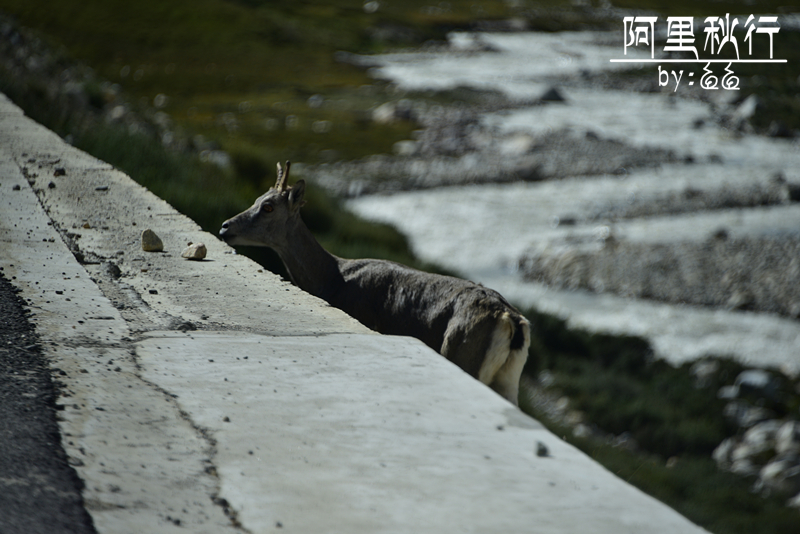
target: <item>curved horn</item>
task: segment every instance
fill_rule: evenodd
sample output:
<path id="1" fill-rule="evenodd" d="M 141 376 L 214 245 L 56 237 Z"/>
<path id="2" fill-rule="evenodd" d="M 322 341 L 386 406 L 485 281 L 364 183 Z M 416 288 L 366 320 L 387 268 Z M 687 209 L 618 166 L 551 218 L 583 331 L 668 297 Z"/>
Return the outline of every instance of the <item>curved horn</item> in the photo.
<path id="1" fill-rule="evenodd" d="M 288 178 L 290 167 L 290 161 L 287 160 L 285 163 L 285 170 L 279 162 L 277 165 L 277 179 L 275 187 L 277 189 L 280 191 L 286 190 L 288 183 Z"/>

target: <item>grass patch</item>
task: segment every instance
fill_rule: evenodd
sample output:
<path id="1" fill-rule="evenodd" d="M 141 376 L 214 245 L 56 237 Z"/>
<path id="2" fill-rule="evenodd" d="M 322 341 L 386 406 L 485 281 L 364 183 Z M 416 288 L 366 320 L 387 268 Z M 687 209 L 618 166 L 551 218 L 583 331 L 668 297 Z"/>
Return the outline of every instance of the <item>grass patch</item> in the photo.
<path id="1" fill-rule="evenodd" d="M 63 46 L 70 56 L 90 65 L 102 78 L 118 84 L 135 99 L 151 103 L 159 93 L 168 96 L 163 109 L 188 135 L 201 134 L 233 152 L 258 152 L 266 161 L 289 160 L 313 163 L 332 158 L 354 159 L 391 150 L 392 143 L 409 137 L 413 123 L 378 124 L 368 120 L 370 108 L 397 97 L 372 80 L 363 69 L 335 61 L 336 50 L 374 53 L 392 47 L 417 45 L 429 39 L 443 39 L 450 29 L 470 27 L 475 18 L 503 18 L 516 12 L 504 3 L 485 0 L 458 1 L 434 5 L 422 0 L 376 4 L 380 9 L 371 14 L 362 0 L 275 3 L 264 0 L 172 0 L 166 3 L 152 0 L 92 2 L 69 0 L 42 0 L 34 4 L 24 0 L 0 0 L 0 9 L 15 16 L 22 25 L 36 30 L 54 45 Z"/>
<path id="2" fill-rule="evenodd" d="M 584 330 L 568 328 L 563 319 L 528 309 L 525 314 L 534 326 L 530 356 L 520 401 L 522 409 L 544 423 L 552 432 L 578 447 L 618 476 L 667 504 L 705 528 L 718 534 L 786 533 L 795 532 L 800 516 L 797 511 L 785 507 L 786 496 L 763 497 L 751 492 L 752 480 L 719 470 L 710 454 L 725 438 L 736 434 L 738 428 L 722 416 L 725 403 L 715 395 L 720 387 L 732 384 L 744 367 L 730 360 L 718 358 L 719 370 L 701 387 L 697 386 L 689 363 L 676 367 L 654 358 L 647 342 L 637 337 L 590 333 Z M 573 426 L 567 423 L 569 413 L 555 413 L 546 403 L 533 401 L 533 392 L 551 399 L 568 398 L 570 413 L 580 412 L 583 421 L 597 430 L 594 435 L 576 437 Z M 796 412 L 797 394 L 788 383 L 781 398 L 767 405 L 779 418 Z M 631 436 L 636 447 L 615 446 L 609 436 Z M 549 377 L 547 387 L 536 380 L 545 369 Z"/>
<path id="3" fill-rule="evenodd" d="M 187 135 L 202 134 L 232 153 L 256 153 L 267 162 L 289 159 L 314 164 L 335 159 L 356 159 L 372 154 L 389 152 L 395 142 L 409 138 L 413 123 L 378 124 L 368 119 L 370 108 L 401 97 L 384 84 L 375 82 L 363 69 L 337 62 L 335 52 L 375 53 L 444 38 L 450 29 L 493 28 L 490 23 L 514 17 L 525 22 L 529 28 L 548 31 L 588 28 L 621 29 L 622 21 L 604 16 L 598 0 L 579 7 L 565 0 L 541 0 L 537 2 L 498 2 L 486 0 L 435 2 L 421 0 L 377 3 L 377 11 L 369 12 L 362 0 L 275 3 L 264 0 L 173 0 L 169 2 L 109 0 L 105 2 L 79 2 L 75 0 L 0 0 L 0 8 L 92 68 L 103 78 L 118 84 L 136 100 L 152 103 L 157 95 L 167 95 L 163 109 Z M 790 59 L 787 65 L 737 65 L 735 69 L 742 79 L 742 97 L 755 93 L 762 99 L 762 108 L 753 120 L 758 129 L 767 130 L 776 120 L 790 128 L 800 128 L 800 104 L 797 100 L 800 50 L 796 32 L 783 31 L 775 37 L 775 56 Z M 662 14 L 661 23 L 670 15 L 699 17 L 752 12 L 754 7 L 740 1 L 667 3 L 659 0 L 616 1 L 614 6 L 656 10 Z M 781 2 L 759 3 L 758 12 L 780 12 Z M 760 40 L 754 57 L 768 57 Z M 102 102 L 99 92 L 90 92 L 98 105 Z M 698 47 L 705 36 L 696 35 Z"/>
<path id="4" fill-rule="evenodd" d="M 714 382 L 702 389 L 696 388 L 689 372 L 690 363 L 677 368 L 662 360 L 653 358 L 649 344 L 641 338 L 594 333 L 567 328 L 563 320 L 530 310 L 527 315 L 536 327 L 532 345 L 532 364 L 525 371 L 536 376 L 537 368 L 550 370 L 554 379 L 552 386 L 570 398 L 572 408 L 585 414 L 586 419 L 609 433 L 616 435 L 628 432 L 642 448 L 666 458 L 687 454 L 708 455 L 725 437 L 735 434 L 736 428 L 727 424 L 721 415 L 726 402 L 716 398 L 716 391 L 729 380 L 733 381 L 739 367 L 734 364 L 715 375 Z"/>

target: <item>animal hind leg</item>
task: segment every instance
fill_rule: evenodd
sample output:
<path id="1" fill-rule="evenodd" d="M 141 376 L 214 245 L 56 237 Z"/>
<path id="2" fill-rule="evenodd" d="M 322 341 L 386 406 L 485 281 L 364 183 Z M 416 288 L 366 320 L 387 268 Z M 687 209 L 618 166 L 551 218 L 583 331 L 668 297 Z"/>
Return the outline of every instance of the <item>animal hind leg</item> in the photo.
<path id="1" fill-rule="evenodd" d="M 486 354 L 492 340 L 492 334 L 495 329 L 496 319 L 489 317 L 485 317 L 477 321 L 470 323 L 466 321 L 453 321 L 445 334 L 443 344 L 440 353 L 446 358 L 454 363 L 471 376 L 488 385 L 496 372 L 502 364 L 504 359 L 488 364 Z M 497 354 L 496 350 L 491 352 Z"/>
<path id="2" fill-rule="evenodd" d="M 503 313 L 495 322 L 494 328 L 491 332 L 491 338 L 483 356 L 483 360 L 479 371 L 478 378 L 482 383 L 489 385 L 494 381 L 496 375 L 505 363 L 508 357 L 510 341 L 513 335 L 514 326 L 507 313 Z"/>
<path id="3" fill-rule="evenodd" d="M 528 356 L 527 347 L 523 351 L 522 349 L 510 351 L 508 357 L 495 376 L 490 386 L 495 391 L 517 407 L 518 405 L 519 387 L 520 377 Z"/>

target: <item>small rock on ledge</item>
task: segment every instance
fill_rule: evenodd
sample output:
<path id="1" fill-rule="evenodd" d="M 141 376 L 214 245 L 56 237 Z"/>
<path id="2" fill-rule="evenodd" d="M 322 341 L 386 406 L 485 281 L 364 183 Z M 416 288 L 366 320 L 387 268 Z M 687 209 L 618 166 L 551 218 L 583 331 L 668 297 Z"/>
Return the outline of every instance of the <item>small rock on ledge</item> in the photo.
<path id="1" fill-rule="evenodd" d="M 188 259 L 193 260 L 201 260 L 205 258 L 207 253 L 206 246 L 202 243 L 189 243 L 189 246 L 182 251 L 181 256 Z"/>
<path id="2" fill-rule="evenodd" d="M 142 231 L 141 238 L 141 245 L 143 251 L 152 252 L 163 252 L 163 242 L 151 229 L 147 229 Z"/>

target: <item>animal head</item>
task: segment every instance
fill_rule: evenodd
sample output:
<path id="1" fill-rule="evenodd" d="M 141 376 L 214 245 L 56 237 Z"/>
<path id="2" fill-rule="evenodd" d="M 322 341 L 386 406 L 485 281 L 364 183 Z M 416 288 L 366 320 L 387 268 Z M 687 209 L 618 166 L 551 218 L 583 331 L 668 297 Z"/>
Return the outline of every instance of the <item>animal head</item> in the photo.
<path id="1" fill-rule="evenodd" d="M 288 187 L 288 176 L 291 162 L 287 161 L 284 169 L 278 164 L 277 180 L 275 186 L 258 198 L 250 208 L 224 222 L 219 234 L 229 245 L 265 246 L 278 249 L 287 246 L 290 232 L 300 219 L 299 214 L 300 209 L 305 203 L 303 197 L 306 183 L 301 179 L 293 187 Z"/>

